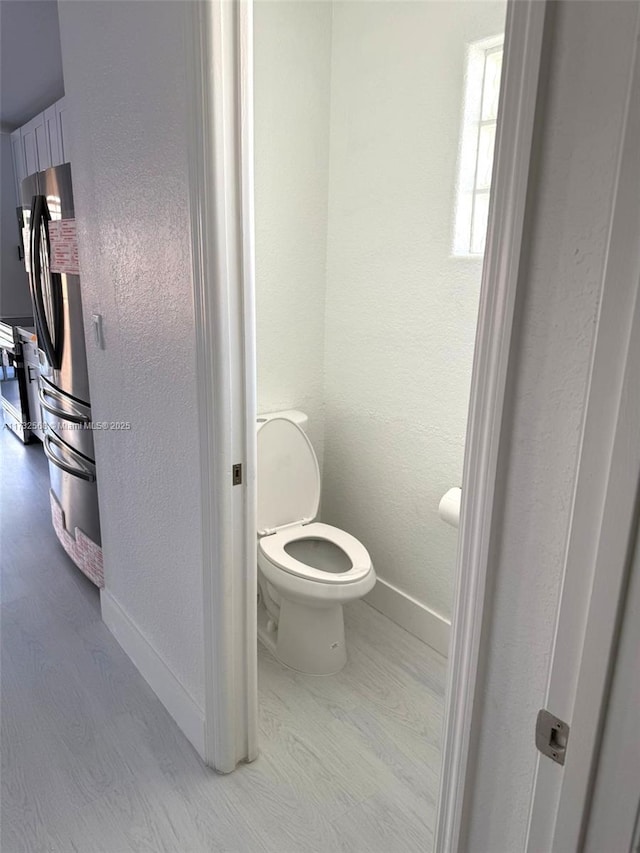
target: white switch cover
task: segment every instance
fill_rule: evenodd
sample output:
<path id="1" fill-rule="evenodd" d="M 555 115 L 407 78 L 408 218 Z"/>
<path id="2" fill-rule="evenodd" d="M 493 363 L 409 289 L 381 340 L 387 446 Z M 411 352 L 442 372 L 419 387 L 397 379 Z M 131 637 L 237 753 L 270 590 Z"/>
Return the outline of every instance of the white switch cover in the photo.
<path id="1" fill-rule="evenodd" d="M 105 348 L 102 321 L 102 315 L 98 314 L 92 314 L 92 320 L 94 332 L 95 343 L 98 348 L 104 350 Z"/>

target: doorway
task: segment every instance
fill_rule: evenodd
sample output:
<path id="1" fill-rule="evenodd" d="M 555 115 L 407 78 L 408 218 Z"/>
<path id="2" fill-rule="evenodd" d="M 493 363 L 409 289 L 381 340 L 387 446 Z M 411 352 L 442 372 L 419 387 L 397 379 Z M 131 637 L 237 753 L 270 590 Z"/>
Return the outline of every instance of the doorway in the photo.
<path id="1" fill-rule="evenodd" d="M 256 8 L 248 4 L 235 12 L 222 4 L 207 23 L 212 39 L 198 41 L 206 60 L 207 50 L 224 45 L 225 62 L 217 66 L 219 92 L 211 92 L 211 114 L 218 122 L 218 131 L 230 144 L 208 163 L 210 197 L 203 199 L 202 221 L 216 234 L 218 255 L 214 258 L 200 240 L 204 279 L 209 265 L 228 276 L 214 285 L 218 308 L 223 305 L 222 319 L 204 305 L 203 318 L 207 327 L 202 343 L 205 357 L 208 344 L 226 366 L 222 384 L 217 387 L 218 402 L 230 402 L 231 421 L 223 423 L 220 405 L 213 416 L 227 452 L 225 464 L 237 457 L 246 460 L 245 496 L 241 499 L 221 466 L 219 481 L 212 478 L 206 488 L 220 499 L 235 542 L 236 576 L 227 562 L 210 579 L 209 622 L 216 647 L 234 649 L 233 666 L 225 655 L 212 655 L 208 668 L 210 708 L 221 710 L 220 684 L 230 684 L 222 714 L 212 714 L 210 761 L 220 769 L 232 769 L 238 760 L 246 757 L 246 726 L 230 717 L 235 701 L 246 713 L 245 721 L 257 720 L 254 660 L 255 626 L 255 530 L 256 414 L 255 347 L 256 343 L 253 240 L 254 196 L 253 38 Z M 544 17 L 544 3 L 508 5 L 504 80 L 501 93 L 501 119 L 497 128 L 497 152 L 488 217 L 487 242 L 479 301 L 479 315 L 464 468 L 457 587 L 453 611 L 455 626 L 449 657 L 449 699 L 444 711 L 446 719 L 442 812 L 450 829 L 456 825 L 456 787 L 464 768 L 468 711 L 477 660 L 477 634 L 481 618 L 486 568 L 486 533 L 490 524 L 500 418 L 519 258 Z M 243 619 L 241 632 L 214 594 L 237 584 L 236 613 Z M 495 33 L 485 32 L 467 42 L 485 62 L 496 48 Z M 214 198 L 222 179 L 230 192 L 225 198 Z M 224 767 L 215 751 L 232 742 L 233 750 L 226 749 Z M 235 398 L 229 391 L 229 375 L 237 377 Z M 207 134 L 205 130 L 200 156 L 206 164 Z M 461 157 L 456 149 L 453 170 L 461 170 Z M 327 452 L 328 447 L 316 433 L 312 438 Z M 483 201 L 471 198 L 471 205 L 482 209 Z M 469 225 L 470 246 L 477 232 Z M 292 299 L 300 294 L 293 286 Z M 458 236 L 466 230 L 459 225 Z"/>

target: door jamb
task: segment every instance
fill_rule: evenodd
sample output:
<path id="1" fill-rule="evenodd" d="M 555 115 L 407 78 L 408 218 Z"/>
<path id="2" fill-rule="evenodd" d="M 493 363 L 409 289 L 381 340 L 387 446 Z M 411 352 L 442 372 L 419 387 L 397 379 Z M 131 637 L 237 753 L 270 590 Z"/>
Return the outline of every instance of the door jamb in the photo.
<path id="1" fill-rule="evenodd" d="M 252 127 L 251 3 L 222 0 L 202 0 L 186 5 L 186 50 L 190 58 L 188 120 L 193 279 L 200 438 L 203 571 L 205 762 L 221 773 L 231 772 L 239 762 L 257 757 L 257 580 L 255 528 L 255 342 L 253 266 L 252 140 L 248 129 Z M 243 482 L 234 486 L 231 469 L 240 462 Z"/>
<path id="2" fill-rule="evenodd" d="M 459 850 L 463 822 L 467 773 L 473 732 L 477 674 L 481 655 L 482 627 L 489 568 L 489 548 L 512 328 L 524 237 L 524 224 L 547 7 L 546 0 L 508 0 L 505 36 L 505 54 L 491 202 L 482 280 L 466 440 L 454 600 L 443 737 L 443 755 L 434 849 L 438 853 Z"/>
<path id="3" fill-rule="evenodd" d="M 538 758 L 529 818 L 526 850 L 581 850 L 599 740 L 600 725 L 607 697 L 607 687 L 617 632 L 618 614 L 628 566 L 629 530 L 633 527 L 640 473 L 640 455 L 637 438 L 640 419 L 640 252 L 637 241 L 640 230 L 640 172 L 637 153 L 640 142 L 640 8 L 639 4 L 635 45 L 627 97 L 625 124 L 621 136 L 615 195 L 613 200 L 602 294 L 600 302 L 572 512 L 545 704 L 550 711 L 570 723 L 570 736 L 564 768 Z"/>

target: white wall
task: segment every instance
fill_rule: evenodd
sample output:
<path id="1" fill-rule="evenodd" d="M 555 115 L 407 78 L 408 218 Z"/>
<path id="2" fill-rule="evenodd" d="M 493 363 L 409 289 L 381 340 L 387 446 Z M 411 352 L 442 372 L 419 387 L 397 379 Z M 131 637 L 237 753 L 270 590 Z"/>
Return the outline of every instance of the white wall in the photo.
<path id="1" fill-rule="evenodd" d="M 509 385 L 505 427 L 508 445 L 500 462 L 501 512 L 496 520 L 492 560 L 494 578 L 486 620 L 486 653 L 477 719 L 479 738 L 468 780 L 468 837 L 463 848 L 473 853 L 516 853 L 524 848 L 537 752 L 534 746 L 535 717 L 544 702 L 570 518 L 595 321 L 603 278 L 606 246 L 638 4 L 578 2 L 557 3 L 551 49 L 543 64 L 549 75 L 547 100 L 536 124 L 540 128 L 538 168 L 530 210 L 530 250 L 514 334 L 515 362 Z"/>
<path id="2" fill-rule="evenodd" d="M 328 176 L 330 64 L 332 3 L 328 2 L 273 2 L 262 0 L 255 5 L 255 189 L 256 223 L 258 412 L 295 408 L 303 409 L 310 415 L 310 435 L 322 464 L 324 320 Z"/>
<path id="3" fill-rule="evenodd" d="M 505 3 L 258 3 L 255 8 L 256 232 L 259 410 L 300 407 L 310 414 L 312 439 L 321 459 L 324 439 L 322 519 L 351 531 L 368 546 L 380 577 L 447 618 L 450 614 L 457 533 L 437 517 L 439 498 L 452 486 L 460 483 L 482 260 L 450 256 L 467 43 L 504 30 Z"/>
<path id="4" fill-rule="evenodd" d="M 323 520 L 337 524 L 359 537 L 369 550 L 379 576 L 447 618 L 451 614 L 457 532 L 438 519 L 438 502 L 447 489 L 461 484 L 466 425 L 482 260 L 451 256 L 466 47 L 469 42 L 504 32 L 505 2 L 339 3 L 334 4 L 325 360 L 326 446 L 324 473 Z"/>
<path id="5" fill-rule="evenodd" d="M 93 312 L 103 314 L 106 349 L 96 349 L 92 334 L 86 334 L 94 419 L 131 421 L 130 432 L 99 431 L 95 435 L 105 563 L 106 590 L 133 623 L 133 634 L 143 646 L 146 639 L 198 709 L 204 707 L 203 666 L 202 567 L 195 355 L 187 168 L 187 101 L 184 2 L 60 2 L 60 23 L 66 95 L 72 131 L 71 161 L 78 226 L 86 328 Z"/>
<path id="6" fill-rule="evenodd" d="M 11 146 L 10 134 L 2 132 L 0 136 L 0 317 L 17 317 L 32 315 L 32 308 L 24 262 L 18 259 L 18 249 L 20 238 L 16 211 L 17 203 L 15 192 L 15 182 Z"/>

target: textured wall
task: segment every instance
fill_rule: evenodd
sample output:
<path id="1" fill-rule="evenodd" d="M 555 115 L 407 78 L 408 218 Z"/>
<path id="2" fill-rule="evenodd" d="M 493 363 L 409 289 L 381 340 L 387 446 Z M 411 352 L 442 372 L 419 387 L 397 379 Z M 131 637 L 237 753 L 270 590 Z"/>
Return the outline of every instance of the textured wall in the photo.
<path id="1" fill-rule="evenodd" d="M 332 4 L 328 2 L 291 3 L 262 0 L 255 5 L 255 148 L 258 412 L 300 408 L 310 416 L 310 435 L 322 464 L 324 319 L 328 172 L 330 58 Z"/>
<path id="2" fill-rule="evenodd" d="M 536 715 L 544 702 L 574 487 L 596 313 L 601 290 L 617 160 L 638 7 L 637 3 L 572 2 L 557 3 L 551 52 L 544 64 L 549 72 L 548 99 L 537 126 L 541 128 L 539 169 L 532 202 L 531 247 L 515 331 L 516 363 L 510 379 L 505 424 L 509 442 L 500 463 L 503 511 L 496 521 L 496 540 L 492 559 L 495 575 L 487 618 L 488 650 L 480 708 L 481 734 L 474 773 L 469 780 L 469 834 L 466 848 L 472 853 L 517 853 L 524 849 L 535 762 L 534 729 Z"/>
<path id="3" fill-rule="evenodd" d="M 334 4 L 325 361 L 326 443 L 324 473 L 323 519 L 345 528 L 366 543 L 380 576 L 445 616 L 450 616 L 457 532 L 443 523 L 436 514 L 440 497 L 452 486 L 461 485 L 464 443 L 482 261 L 451 256 L 456 177 L 466 43 L 504 31 L 505 3 L 372 3 L 338 3 Z"/>
<path id="4" fill-rule="evenodd" d="M 19 236 L 18 223 L 16 212 L 17 203 L 15 191 L 15 184 L 10 134 L 0 132 L 0 315 L 10 317 L 18 317 L 32 314 L 32 307 L 24 264 L 18 257 Z"/>
<path id="5" fill-rule="evenodd" d="M 102 520 L 106 586 L 196 701 L 203 705 L 203 657 L 201 536 L 194 340 L 186 147 L 186 98 L 184 20 L 185 3 L 60 2 L 60 21 L 66 95 L 72 132 L 71 158 L 79 233 L 85 324 L 94 311 L 103 314 L 106 350 L 98 351 L 90 334 L 87 339 L 94 419 L 131 421 L 131 431 L 95 433 Z"/>

